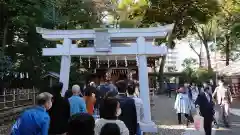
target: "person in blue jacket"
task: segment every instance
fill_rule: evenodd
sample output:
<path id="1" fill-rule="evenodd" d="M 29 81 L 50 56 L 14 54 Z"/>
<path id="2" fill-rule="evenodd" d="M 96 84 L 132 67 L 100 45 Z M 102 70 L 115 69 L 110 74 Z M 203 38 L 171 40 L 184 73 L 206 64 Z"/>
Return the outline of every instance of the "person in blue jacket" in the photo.
<path id="1" fill-rule="evenodd" d="M 37 106 L 34 107 L 23 112 L 14 124 L 11 131 L 11 135 L 48 135 L 48 133 L 50 122 L 50 118 L 47 112 L 46 111 L 50 109 L 52 106 L 52 94 L 51 94 L 47 92 L 42 92 L 44 93 L 39 94 L 36 99 L 37 101 Z"/>

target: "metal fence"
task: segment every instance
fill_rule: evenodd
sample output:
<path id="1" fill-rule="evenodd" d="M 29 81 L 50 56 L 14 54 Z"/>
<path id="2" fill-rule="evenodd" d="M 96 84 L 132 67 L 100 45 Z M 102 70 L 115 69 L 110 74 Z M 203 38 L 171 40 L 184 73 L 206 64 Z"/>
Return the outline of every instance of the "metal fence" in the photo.
<path id="1" fill-rule="evenodd" d="M 2 95 L 0 95 L 0 111 L 2 110 L 6 110 L 15 108 L 25 106 L 31 105 L 35 104 L 35 99 L 36 95 L 38 92 L 38 90 L 34 88 L 30 89 L 23 89 L 16 88 L 18 89 L 4 89 Z"/>

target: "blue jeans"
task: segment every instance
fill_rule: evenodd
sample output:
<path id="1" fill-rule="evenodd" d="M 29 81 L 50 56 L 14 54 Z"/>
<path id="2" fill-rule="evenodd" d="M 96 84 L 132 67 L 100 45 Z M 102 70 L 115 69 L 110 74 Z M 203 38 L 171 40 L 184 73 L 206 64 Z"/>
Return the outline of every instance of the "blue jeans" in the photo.
<path id="1" fill-rule="evenodd" d="M 141 135 L 141 131 L 139 123 L 137 125 L 137 135 Z"/>

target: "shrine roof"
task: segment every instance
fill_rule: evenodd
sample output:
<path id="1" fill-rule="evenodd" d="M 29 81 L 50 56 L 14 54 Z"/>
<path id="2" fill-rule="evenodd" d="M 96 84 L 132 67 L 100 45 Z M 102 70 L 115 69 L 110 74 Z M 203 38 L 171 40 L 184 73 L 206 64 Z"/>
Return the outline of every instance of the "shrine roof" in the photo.
<path id="1" fill-rule="evenodd" d="M 45 78 L 49 76 L 53 77 L 54 78 L 59 78 L 60 76 L 58 73 L 54 72 L 48 72 L 48 73 L 42 76 L 41 78 Z"/>

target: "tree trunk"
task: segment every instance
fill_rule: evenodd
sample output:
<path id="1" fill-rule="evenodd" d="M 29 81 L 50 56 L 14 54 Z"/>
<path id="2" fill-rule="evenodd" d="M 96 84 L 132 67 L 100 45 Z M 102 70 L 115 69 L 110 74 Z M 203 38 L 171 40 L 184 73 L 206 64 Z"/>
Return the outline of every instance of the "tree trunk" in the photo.
<path id="1" fill-rule="evenodd" d="M 202 45 L 201 43 L 200 51 L 198 56 L 199 62 L 199 66 L 201 69 L 203 65 L 202 60 Z"/>
<path id="2" fill-rule="evenodd" d="M 201 55 L 198 56 L 199 66 L 201 69 L 202 65 Z"/>
<path id="3" fill-rule="evenodd" d="M 6 22 L 6 24 L 4 26 L 3 33 L 2 46 L 2 54 L 4 54 L 5 48 L 7 41 L 8 27 L 8 22 Z"/>
<path id="4" fill-rule="evenodd" d="M 207 59 L 208 65 L 208 71 L 212 70 L 211 65 L 210 53 L 209 48 L 207 41 L 204 41 L 203 43 L 205 47 L 207 57 L 206 55 Z"/>
<path id="5" fill-rule="evenodd" d="M 226 60 L 226 66 L 230 65 L 229 64 L 230 58 L 230 36 L 226 34 L 225 37 L 225 46 Z"/>
<path id="6" fill-rule="evenodd" d="M 201 46 L 199 54 L 194 47 L 193 45 L 189 44 L 190 47 L 198 57 L 199 63 L 199 67 L 203 66 L 202 65 L 201 57 L 202 55 L 201 49 L 202 51 L 202 44 Z"/>
<path id="7" fill-rule="evenodd" d="M 164 68 L 166 59 L 166 55 L 164 56 L 162 56 L 161 61 L 161 62 L 158 75 L 158 81 L 159 85 L 158 94 L 160 94 L 164 92 Z"/>

